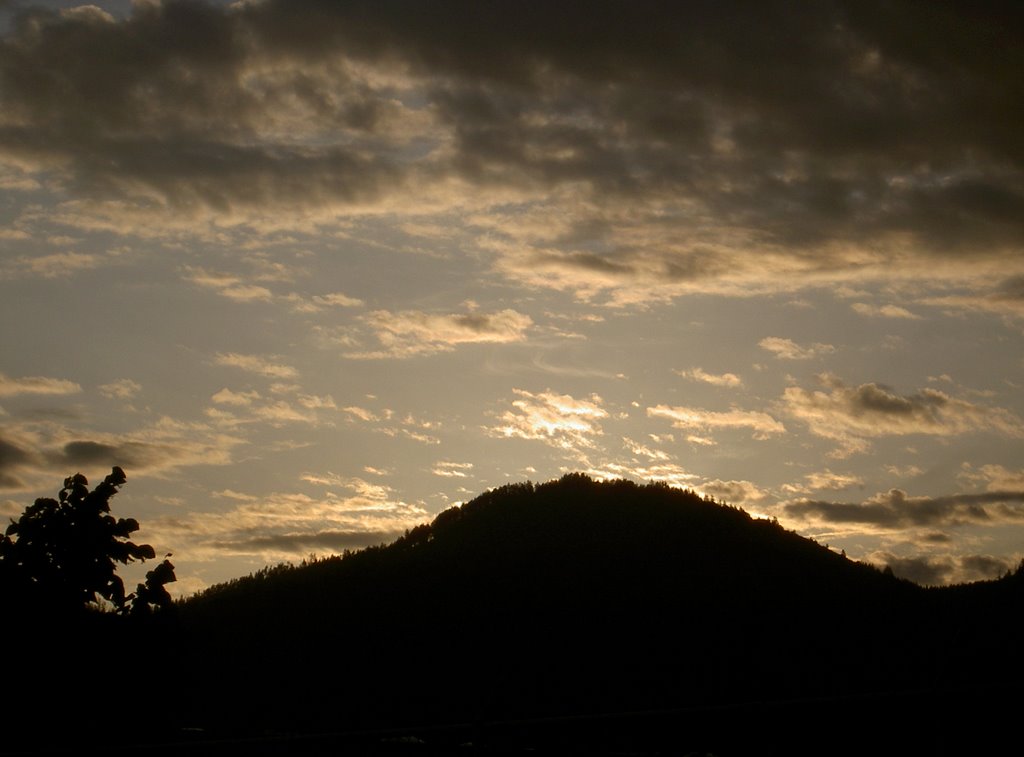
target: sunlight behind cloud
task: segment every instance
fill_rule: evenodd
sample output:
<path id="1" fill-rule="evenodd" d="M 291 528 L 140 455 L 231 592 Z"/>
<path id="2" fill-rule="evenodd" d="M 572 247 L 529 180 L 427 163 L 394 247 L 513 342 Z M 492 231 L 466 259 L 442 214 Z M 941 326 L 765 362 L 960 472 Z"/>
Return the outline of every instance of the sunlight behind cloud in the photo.
<path id="1" fill-rule="evenodd" d="M 594 446 L 593 437 L 603 434 L 599 422 L 609 416 L 608 412 L 601 407 L 602 399 L 595 395 L 586 400 L 578 400 L 569 395 L 562 395 L 549 391 L 534 394 L 525 390 L 515 389 L 514 394 L 519 398 L 510 402 L 514 409 L 505 412 L 501 417 L 501 424 L 490 429 L 493 434 L 506 438 L 515 437 L 531 440 L 538 440 L 566 450 L 579 451 Z"/>

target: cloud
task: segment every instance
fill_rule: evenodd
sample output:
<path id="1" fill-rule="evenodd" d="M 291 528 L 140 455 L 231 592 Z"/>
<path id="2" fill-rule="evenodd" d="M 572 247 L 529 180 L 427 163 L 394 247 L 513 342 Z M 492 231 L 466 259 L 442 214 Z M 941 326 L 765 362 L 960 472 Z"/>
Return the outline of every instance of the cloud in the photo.
<path id="1" fill-rule="evenodd" d="M 258 391 L 242 392 L 235 392 L 225 387 L 213 395 L 211 399 L 214 403 L 239 407 L 247 407 L 252 405 L 252 403 L 262 398 Z"/>
<path id="2" fill-rule="evenodd" d="M 598 395 L 592 395 L 587 399 L 577 399 L 567 394 L 557 394 L 549 390 L 537 394 L 517 389 L 513 393 L 519 398 L 510 402 L 513 408 L 502 415 L 499 424 L 489 429 L 491 434 L 499 437 L 538 440 L 568 451 L 579 451 L 594 447 L 593 437 L 603 434 L 599 421 L 608 417 L 608 412 L 602 407 L 603 401 Z"/>
<path id="3" fill-rule="evenodd" d="M 421 505 L 407 503 L 395 497 L 392 489 L 357 477 L 346 477 L 329 473 L 303 475 L 304 482 L 327 489 L 315 495 L 302 492 L 278 492 L 262 495 L 226 490 L 218 496 L 235 504 L 220 512 L 196 512 L 147 522 L 147 534 L 153 532 L 152 540 L 188 545 L 175 551 L 183 559 L 212 559 L 225 554 L 254 555 L 267 562 L 305 557 L 312 551 L 337 552 L 392 540 L 406 529 L 427 521 L 428 513 Z"/>
<path id="4" fill-rule="evenodd" d="M 915 465 L 899 466 L 891 464 L 885 466 L 885 470 L 892 475 L 902 478 L 912 478 L 921 475 L 924 471 L 923 469 Z"/>
<path id="5" fill-rule="evenodd" d="M 312 297 L 313 303 L 319 306 L 332 307 L 341 307 L 345 308 L 360 307 L 365 303 L 359 299 L 350 297 L 339 292 L 322 295 L 316 295 Z"/>
<path id="6" fill-rule="evenodd" d="M 23 395 L 46 395 L 55 396 L 75 394 L 82 391 L 81 386 L 69 380 L 44 377 L 33 377 L 13 378 L 0 373 L 0 397 L 9 397 Z"/>
<path id="7" fill-rule="evenodd" d="M 265 397 L 255 390 L 236 392 L 224 387 L 210 398 L 219 407 L 207 408 L 205 415 L 220 427 L 232 428 L 242 424 L 261 422 L 276 426 L 285 424 L 298 423 L 316 426 L 323 422 L 321 411 L 335 411 L 339 409 L 331 395 L 320 396 L 297 393 L 290 399 Z M 296 391 L 297 387 L 274 386 L 271 391 L 290 394 Z"/>
<path id="8" fill-rule="evenodd" d="M 109 399 L 126 400 L 130 400 L 137 396 L 142 390 L 142 386 L 133 380 L 129 379 L 121 379 L 98 387 L 101 394 Z"/>
<path id="9" fill-rule="evenodd" d="M 479 313 L 474 311 L 462 314 L 433 314 L 416 311 L 391 312 L 387 311 L 376 311 L 365 316 L 364 320 L 374 332 L 383 349 L 375 352 L 350 354 L 349 357 L 373 358 L 390 357 L 402 358 L 448 351 L 465 344 L 524 342 L 528 330 L 533 324 L 531 317 L 510 309 L 491 314 Z"/>
<path id="10" fill-rule="evenodd" d="M 787 516 L 801 521 L 825 524 L 870 526 L 890 530 L 906 528 L 930 528 L 968 524 L 993 525 L 1024 522 L 1024 491 L 1000 491 L 958 494 L 936 497 L 921 496 L 911 497 L 901 489 L 892 489 L 887 492 L 877 494 L 862 503 L 840 503 L 821 500 L 802 499 L 784 503 L 783 509 Z"/>
<path id="11" fill-rule="evenodd" d="M 34 460 L 33 454 L 26 448 L 24 442 L 15 438 L 7 438 L 0 434 L 0 489 L 21 489 L 24 483 L 20 472 Z"/>
<path id="12" fill-rule="evenodd" d="M 995 286 L 985 287 L 966 293 L 928 297 L 923 299 L 924 304 L 960 310 L 970 310 L 1000 314 L 1016 318 L 1024 318 L 1024 275 L 1015 275 L 1000 282 Z"/>
<path id="13" fill-rule="evenodd" d="M 661 482 L 677 488 L 689 489 L 693 487 L 693 481 L 698 478 L 695 474 L 690 473 L 677 464 L 669 462 L 655 462 L 648 465 L 627 464 L 619 463 L 607 463 L 601 466 L 588 469 L 586 473 L 593 478 L 601 480 L 614 480 L 622 478 L 629 478 L 645 482 Z"/>
<path id="14" fill-rule="evenodd" d="M 21 256 L 6 263 L 0 270 L 0 279 L 7 279 L 25 277 L 38 277 L 48 279 L 64 278 L 72 276 L 82 271 L 97 268 L 107 261 L 107 257 L 89 253 L 67 252 L 30 256 Z"/>
<path id="15" fill-rule="evenodd" d="M 780 488 L 784 491 L 790 493 L 804 493 L 819 490 L 837 490 L 844 489 L 854 486 L 859 486 L 863 484 L 863 478 L 854 474 L 847 474 L 835 473 L 827 469 L 823 471 L 811 473 L 804 476 L 804 482 L 797 484 L 785 484 Z"/>
<path id="16" fill-rule="evenodd" d="M 880 306 L 864 303 L 855 303 L 850 306 L 858 314 L 870 317 L 881 317 L 899 319 L 921 320 L 920 316 L 900 306 L 890 305 L 892 304 Z"/>
<path id="17" fill-rule="evenodd" d="M 1005 560 L 985 555 L 929 555 L 899 556 L 886 552 L 878 552 L 868 556 L 869 562 L 890 567 L 894 575 L 926 586 L 939 586 L 949 584 L 995 579 L 1006 573 L 1012 566 Z"/>
<path id="18" fill-rule="evenodd" d="M 965 464 L 964 468 L 958 477 L 973 483 L 982 482 L 988 491 L 1003 491 L 1007 490 L 1024 491 L 1024 469 L 1016 470 L 1011 470 L 999 465 L 984 465 L 976 470 L 971 466 Z"/>
<path id="19" fill-rule="evenodd" d="M 310 554 L 334 554 L 392 542 L 403 535 L 403 530 L 324 530 L 321 531 L 247 536 L 249 535 L 229 535 L 227 539 L 208 539 L 208 545 L 214 549 L 235 554 L 252 554 L 266 556 L 304 557 Z"/>
<path id="20" fill-rule="evenodd" d="M 273 362 L 276 358 L 271 358 L 255 355 L 247 355 L 236 353 L 218 353 L 216 357 L 216 364 L 235 367 L 243 370 L 272 378 L 285 379 L 290 379 L 298 376 L 298 371 L 294 368 L 285 364 Z"/>
<path id="21" fill-rule="evenodd" d="M 52 419 L 39 422 L 28 420 L 13 421 L 0 435 L 0 488 L 20 490 L 48 485 L 46 481 L 61 480 L 68 475 L 80 471 L 90 476 L 101 472 L 105 475 L 115 465 L 123 467 L 129 475 L 164 476 L 183 467 L 199 465 L 225 465 L 231 462 L 234 449 L 243 444 L 243 440 L 207 424 L 181 422 L 165 416 L 146 426 L 115 434 L 92 430 L 69 428 Z"/>
<path id="22" fill-rule="evenodd" d="M 91 438 L 72 439 L 48 450 L 45 454 L 48 469 L 59 473 L 82 468 L 107 468 L 117 465 L 134 474 L 158 475 L 187 466 L 200 465 L 223 465 L 231 462 L 231 449 L 242 443 L 241 439 L 213 431 L 196 423 L 185 426 L 165 419 L 154 427 L 116 437 L 104 434 L 93 434 Z"/>
<path id="23" fill-rule="evenodd" d="M 669 460 L 669 455 L 662 450 L 654 449 L 646 445 L 627 437 L 623 437 L 623 445 L 634 455 L 640 457 L 645 457 L 654 460 Z"/>
<path id="24" fill-rule="evenodd" d="M 441 422 L 420 419 L 410 413 L 399 419 L 395 417 L 394 411 L 389 408 L 383 408 L 377 411 L 358 406 L 341 407 L 341 411 L 347 415 L 350 422 L 360 422 L 370 425 L 373 431 L 393 438 L 405 438 L 422 444 L 433 445 L 440 444 L 440 439 L 432 433 L 426 432 L 435 432 L 442 426 Z"/>
<path id="25" fill-rule="evenodd" d="M 349 308 L 363 306 L 363 301 L 339 292 L 308 296 L 293 292 L 278 294 L 262 284 L 266 282 L 292 281 L 293 273 L 284 264 L 254 257 L 246 261 L 255 270 L 250 279 L 240 274 L 212 271 L 199 267 L 184 267 L 185 278 L 192 283 L 203 288 L 212 290 L 219 295 L 233 301 L 245 303 L 260 302 L 271 303 L 276 302 L 285 304 L 298 313 L 314 313 L 329 308 Z"/>
<path id="26" fill-rule="evenodd" d="M 807 360 L 821 355 L 836 352 L 832 345 L 816 343 L 808 347 L 803 347 L 788 339 L 777 337 L 767 337 L 758 342 L 761 348 L 774 354 L 776 358 L 788 360 Z"/>
<path id="27" fill-rule="evenodd" d="M 474 467 L 472 463 L 461 463 L 446 461 L 441 461 L 436 463 L 432 471 L 435 476 L 447 477 L 466 478 L 469 474 L 468 472 Z"/>
<path id="28" fill-rule="evenodd" d="M 767 493 L 759 487 L 751 482 L 743 480 L 738 481 L 734 480 L 726 481 L 716 479 L 704 482 L 694 487 L 701 493 L 713 497 L 720 502 L 737 506 L 754 503 L 765 499 Z"/>
<path id="29" fill-rule="evenodd" d="M 974 404 L 931 388 L 925 388 L 911 395 L 900 395 L 884 385 L 869 383 L 850 388 L 833 375 L 823 374 L 820 378 L 829 391 L 813 391 L 794 386 L 785 389 L 782 400 L 787 413 L 808 425 L 812 434 L 840 442 L 840 448 L 835 454 L 839 456 L 867 449 L 867 438 L 920 434 L 938 436 L 953 436 L 970 432 L 993 431 L 1015 438 L 1024 438 L 1024 421 L 1005 409 Z"/>
<path id="30" fill-rule="evenodd" d="M 342 408 L 342 411 L 364 422 L 375 422 L 382 419 L 378 415 L 367 409 L 356 406 L 350 406 L 348 407 Z"/>
<path id="31" fill-rule="evenodd" d="M 201 268 L 186 268 L 188 280 L 201 287 L 214 290 L 218 294 L 229 299 L 240 302 L 252 302 L 256 301 L 269 302 L 274 299 L 273 293 L 266 287 L 247 283 L 239 276 L 223 273 L 211 272 Z"/>
<path id="32" fill-rule="evenodd" d="M 707 373 L 699 367 L 688 370 L 684 370 L 676 371 L 677 374 L 684 378 L 717 386 L 733 388 L 738 387 L 742 385 L 742 380 L 736 375 L 732 373 L 716 374 Z"/>
<path id="33" fill-rule="evenodd" d="M 659 405 L 647 408 L 647 416 L 665 418 L 671 421 L 673 427 L 681 429 L 709 430 L 716 429 L 748 428 L 752 430 L 756 439 L 765 439 L 774 434 L 784 433 L 786 429 L 782 423 L 766 413 L 758 411 L 747 411 L 735 408 L 724 412 L 710 411 L 688 407 Z"/>
<path id="34" fill-rule="evenodd" d="M 1021 12 L 1004 8 L 998 25 L 987 10 L 964 5 L 951 14 L 904 4 L 822 4 L 802 14 L 777 1 L 738 10 L 734 3 L 627 8 L 568 0 L 554 21 L 549 8 L 498 2 L 484 14 L 461 2 L 445 14 L 400 5 L 310 4 L 273 0 L 259 3 L 136 3 L 124 19 L 81 8 L 72 13 L 35 8 L 17 12 L 0 53 L 0 153 L 18 187 L 43 186 L 68 198 L 58 217 L 67 223 L 137 234 L 182 233 L 230 239 L 240 229 L 304 229 L 392 211 L 408 228 L 437 229 L 435 213 L 465 213 L 466 226 L 494 256 L 494 269 L 526 286 L 562 289 L 582 298 L 607 297 L 610 304 L 641 306 L 689 293 L 745 294 L 899 279 L 961 285 L 973 297 L 993 275 L 1024 275 L 1024 194 L 1020 164 L 1018 73 L 1024 63 L 1014 36 Z M 497 214 L 490 226 L 478 225 L 475 217 Z"/>

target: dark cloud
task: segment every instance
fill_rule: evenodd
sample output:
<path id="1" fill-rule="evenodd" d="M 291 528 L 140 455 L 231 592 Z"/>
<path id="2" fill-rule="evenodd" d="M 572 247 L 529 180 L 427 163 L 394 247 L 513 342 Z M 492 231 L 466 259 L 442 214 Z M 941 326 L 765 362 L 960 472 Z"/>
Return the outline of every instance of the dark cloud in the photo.
<path id="1" fill-rule="evenodd" d="M 887 567 L 891 568 L 894 575 L 926 586 L 935 586 L 949 584 L 956 567 L 952 558 L 923 556 L 903 557 L 889 556 L 886 562 Z"/>
<path id="2" fill-rule="evenodd" d="M 242 82 L 252 67 L 266 63 L 266 53 L 247 31 L 240 14 L 204 2 L 173 1 L 160 4 L 140 3 L 125 21 L 115 21 L 98 12 L 59 13 L 37 9 L 24 13 L 0 50 L 0 85 L 6 116 L 0 119 L 0 150 L 65 166 L 67 185 L 82 196 L 158 200 L 177 211 L 204 206 L 221 213 L 236 207 L 297 204 L 329 200 L 360 201 L 390 172 L 385 156 L 369 157 L 340 141 L 316 148 L 297 144 L 279 130 L 273 137 L 261 132 L 274 129 L 275 113 L 294 111 L 297 119 L 320 112 L 322 122 L 364 129 L 378 119 L 366 93 L 357 92 L 323 113 L 327 99 L 317 91 L 318 73 L 294 72 L 252 88 Z"/>
<path id="3" fill-rule="evenodd" d="M 152 473 L 181 465 L 224 462 L 225 453 L 216 443 L 200 438 L 175 440 L 158 443 L 128 440 L 111 443 L 85 439 L 72 440 L 61 445 L 36 451 L 16 439 L 0 435 L 0 488 L 22 488 L 22 471 L 45 472 L 59 480 L 72 473 L 101 469 L 108 471 L 112 466 L 120 466 L 132 473 Z"/>
<path id="4" fill-rule="evenodd" d="M 318 550 L 325 550 L 331 552 L 340 552 L 346 549 L 356 549 L 391 542 L 402 535 L 402 531 L 352 531 L 333 530 L 304 533 L 272 534 L 268 535 L 217 540 L 209 545 L 213 548 L 228 552 L 247 553 L 284 552 L 303 556 Z"/>
<path id="5" fill-rule="evenodd" d="M 977 431 L 998 432 L 1013 438 L 1024 436 L 1024 421 L 1005 409 L 972 403 L 928 387 L 909 395 L 903 395 L 884 385 L 869 383 L 850 388 L 833 375 L 825 374 L 819 377 L 829 391 L 816 391 L 793 386 L 784 391 L 783 400 L 788 412 L 806 423 L 814 434 L 839 441 L 847 453 L 866 450 L 868 438 L 899 435 L 922 434 L 937 436 L 953 436 Z"/>
<path id="6" fill-rule="evenodd" d="M 0 437 L 0 488 L 7 489 L 16 489 L 22 487 L 22 482 L 17 474 L 17 470 L 31 461 L 31 454 L 16 443 Z"/>
<path id="7" fill-rule="evenodd" d="M 570 225 L 596 230 L 603 254 L 581 247 L 534 247 L 538 259 L 603 277 L 597 288 L 633 285 L 638 279 L 673 284 L 756 268 L 762 250 L 784 256 L 792 272 L 860 275 L 866 262 L 850 245 L 873 250 L 875 276 L 891 261 L 917 255 L 1014 258 L 1024 241 L 1024 81 L 1024 50 L 1017 38 L 1024 10 L 1013 4 L 941 6 L 836 0 L 800 6 L 785 2 L 489 3 L 345 2 L 294 0 L 218 5 L 190 0 L 138 4 L 119 21 L 95 9 L 20 11 L 0 49 L 0 152 L 31 164 L 82 197 L 127 200 L 133 208 L 221 213 L 396 205 L 396 196 L 461 179 L 473 190 L 518 191 L 537 208 L 560 190 L 581 201 L 570 212 Z M 671 248 L 638 233 L 661 225 L 667 238 L 692 240 Z"/>
<path id="8" fill-rule="evenodd" d="M 1001 558 L 983 555 L 961 557 L 960 563 L 963 570 L 975 580 L 982 580 L 996 578 L 1006 573 L 1012 567 L 1009 561 Z"/>
<path id="9" fill-rule="evenodd" d="M 52 456 L 54 462 L 59 462 L 73 466 L 116 465 L 127 465 L 131 468 L 136 461 L 124 459 L 123 451 L 118 446 L 89 441 L 74 441 L 64 445 L 60 452 Z"/>
<path id="10" fill-rule="evenodd" d="M 181 461 L 185 453 L 185 448 L 172 445 L 162 445 L 131 441 L 112 444 L 87 440 L 76 440 L 65 444 L 57 450 L 51 451 L 47 456 L 50 467 L 71 472 L 71 469 L 119 466 L 131 471 L 143 472 L 170 466 Z"/>
<path id="11" fill-rule="evenodd" d="M 806 499 L 785 503 L 783 507 L 787 516 L 802 520 L 817 520 L 835 524 L 862 524 L 892 529 L 911 527 L 931 527 L 969 523 L 991 525 L 1003 522 L 1024 520 L 1024 492 L 1002 491 L 953 495 L 942 497 L 909 497 L 903 490 L 894 489 L 858 504 Z"/>
<path id="12" fill-rule="evenodd" d="M 999 296 L 1006 299 L 1016 301 L 1024 301 L 1024 276 L 1015 276 L 1003 282 L 999 289 Z"/>
<path id="13" fill-rule="evenodd" d="M 1004 575 L 1011 566 L 1007 561 L 989 556 L 979 555 L 955 556 L 941 556 L 919 555 L 908 557 L 903 557 L 887 554 L 878 556 L 893 572 L 896 576 L 910 580 L 922 585 L 938 586 L 953 583 L 961 583 L 994 579 Z"/>

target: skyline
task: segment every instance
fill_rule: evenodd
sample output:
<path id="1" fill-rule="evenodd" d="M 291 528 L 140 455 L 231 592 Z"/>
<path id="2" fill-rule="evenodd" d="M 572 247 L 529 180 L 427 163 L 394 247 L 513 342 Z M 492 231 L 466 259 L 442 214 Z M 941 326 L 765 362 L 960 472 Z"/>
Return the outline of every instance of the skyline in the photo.
<path id="1" fill-rule="evenodd" d="M 917 581 L 939 583 L 998 577 L 1024 558 L 1024 155 L 1019 8 L 905 3 L 773 3 L 615 4 L 239 2 L 0 3 L 0 289 L 3 305 L 0 375 L 0 514 L 11 518 L 79 470 L 95 485 L 116 464 L 129 476 L 113 510 L 141 521 L 140 540 L 172 553 L 184 594 L 276 562 L 380 543 L 491 487 L 579 472 L 689 487 Z"/>

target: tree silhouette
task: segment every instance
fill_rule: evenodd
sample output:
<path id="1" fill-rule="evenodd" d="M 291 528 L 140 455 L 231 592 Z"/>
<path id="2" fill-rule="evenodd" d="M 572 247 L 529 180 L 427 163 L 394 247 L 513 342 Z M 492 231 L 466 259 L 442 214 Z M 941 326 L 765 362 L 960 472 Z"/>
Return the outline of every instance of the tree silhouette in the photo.
<path id="1" fill-rule="evenodd" d="M 151 606 L 167 606 L 170 600 L 163 585 L 175 580 L 173 566 L 166 560 L 148 575 L 136 594 L 126 596 L 123 581 L 116 573 L 117 565 L 156 558 L 153 547 L 147 544 L 135 544 L 128 537 L 140 528 L 135 518 L 114 518 L 110 513 L 110 500 L 127 479 L 121 467 L 114 467 L 105 480 L 90 492 L 87 478 L 80 473 L 66 478 L 58 499 L 40 498 L 9 526 L 0 540 L 0 581 L 6 596 L 34 609 L 60 613 L 79 612 L 106 602 L 117 612 L 139 613 Z"/>
<path id="2" fill-rule="evenodd" d="M 145 582 L 137 585 L 136 593 L 129 596 L 131 603 L 130 614 L 135 615 L 144 615 L 156 610 L 168 610 L 172 605 L 172 598 L 165 588 L 165 584 L 177 581 L 173 564 L 165 558 L 157 567 L 147 572 Z"/>

